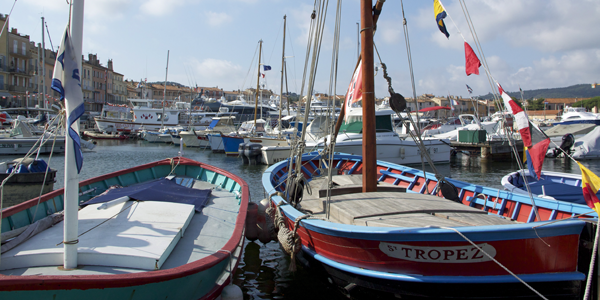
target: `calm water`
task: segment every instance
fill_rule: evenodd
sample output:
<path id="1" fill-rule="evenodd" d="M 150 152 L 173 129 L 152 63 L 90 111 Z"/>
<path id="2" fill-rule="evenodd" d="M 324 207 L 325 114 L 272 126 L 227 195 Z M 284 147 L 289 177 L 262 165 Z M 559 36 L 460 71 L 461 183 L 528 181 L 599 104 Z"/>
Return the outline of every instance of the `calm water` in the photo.
<path id="1" fill-rule="evenodd" d="M 298 265 L 298 269 L 294 274 L 288 271 L 290 259 L 286 256 L 275 241 L 265 245 L 258 241 L 253 242 L 247 241 L 244 254 L 235 277 L 235 283 L 243 289 L 246 299 L 348 299 L 323 282 L 317 280 L 311 272 Z M 178 155 L 179 148 L 171 145 L 151 144 L 141 141 L 117 141 L 105 140 L 99 142 L 93 151 L 84 153 L 84 165 L 80 176 L 81 180 L 146 163 Z M 483 161 L 478 157 L 470 157 L 466 155 L 459 155 L 452 159 L 451 163 L 436 166 L 439 172 L 452 178 L 477 184 L 500 188 L 500 179 L 508 173 L 518 169 L 517 162 L 499 162 Z M 227 170 L 243 178 L 250 185 L 251 200 L 257 202 L 264 198 L 261 177 L 267 166 L 244 166 L 238 158 L 191 148 L 184 148 L 184 156 Z M 546 159 L 543 170 L 573 173 L 579 173 L 578 165 L 566 159 Z M 55 188 L 63 187 L 64 171 L 64 156 L 56 155 L 50 156 L 41 156 L 54 168 L 58 170 Z M 600 174 L 600 163 L 596 161 L 582 162 L 595 173 Z M 14 156 L 0 156 L 0 161 L 7 161 L 17 158 Z"/>

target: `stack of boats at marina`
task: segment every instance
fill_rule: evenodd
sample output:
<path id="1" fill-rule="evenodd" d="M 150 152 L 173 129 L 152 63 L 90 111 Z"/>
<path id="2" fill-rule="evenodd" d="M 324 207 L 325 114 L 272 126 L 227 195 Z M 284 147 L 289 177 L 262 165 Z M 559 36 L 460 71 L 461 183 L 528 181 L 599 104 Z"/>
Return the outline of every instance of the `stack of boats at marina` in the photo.
<path id="1" fill-rule="evenodd" d="M 186 127 L 191 126 L 196 130 L 201 130 L 206 128 L 214 117 L 232 114 L 224 110 L 213 112 L 197 111 L 191 110 L 191 103 L 183 102 L 174 102 L 173 105 L 162 107 L 164 101 L 148 99 L 128 99 L 132 107 L 119 107 L 116 114 L 114 106 L 105 105 L 100 116 L 96 116 L 94 119 L 99 130 L 103 132 L 139 132 L 143 130 L 150 131 L 157 131 L 165 127 L 170 127 L 179 126 Z"/>

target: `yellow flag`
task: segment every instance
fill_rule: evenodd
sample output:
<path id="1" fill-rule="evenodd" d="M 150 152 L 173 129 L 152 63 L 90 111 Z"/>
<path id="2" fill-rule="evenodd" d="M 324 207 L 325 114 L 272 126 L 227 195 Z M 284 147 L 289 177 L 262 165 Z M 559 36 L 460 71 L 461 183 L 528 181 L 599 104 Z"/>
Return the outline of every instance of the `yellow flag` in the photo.
<path id="1" fill-rule="evenodd" d="M 581 163 L 577 162 L 581 170 L 582 176 L 582 189 L 584 198 L 587 204 L 599 214 L 600 214 L 600 202 L 596 194 L 600 186 L 600 178 L 595 174 L 584 166 Z"/>

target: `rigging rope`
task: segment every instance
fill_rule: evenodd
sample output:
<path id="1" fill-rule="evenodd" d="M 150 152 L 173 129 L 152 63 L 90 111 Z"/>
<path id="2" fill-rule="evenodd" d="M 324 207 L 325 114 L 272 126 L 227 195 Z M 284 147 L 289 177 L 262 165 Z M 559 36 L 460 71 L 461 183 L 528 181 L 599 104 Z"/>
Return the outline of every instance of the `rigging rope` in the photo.
<path id="1" fill-rule="evenodd" d="M 427 226 L 430 228 L 438 228 L 450 230 L 455 232 L 475 247 L 484 254 L 491 260 L 506 271 L 531 290 L 543 299 L 548 300 L 547 298 L 543 296 L 543 295 L 528 284 L 509 269 L 502 264 L 476 244 L 462 233 L 455 228 L 446 227 L 442 226 Z"/>

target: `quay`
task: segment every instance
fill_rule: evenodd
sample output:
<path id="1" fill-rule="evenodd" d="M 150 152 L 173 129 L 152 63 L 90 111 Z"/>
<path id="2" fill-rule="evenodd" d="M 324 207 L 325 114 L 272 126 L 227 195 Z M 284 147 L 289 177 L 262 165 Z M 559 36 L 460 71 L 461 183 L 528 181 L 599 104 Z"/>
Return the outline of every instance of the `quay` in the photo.
<path id="1" fill-rule="evenodd" d="M 458 152 L 467 154 L 471 156 L 475 156 L 479 154 L 482 159 L 490 159 L 496 161 L 513 159 L 514 155 L 508 140 L 499 140 L 497 141 L 487 141 L 474 143 L 453 141 L 450 142 L 450 146 L 454 149 L 454 155 Z M 520 158 L 523 154 L 523 144 L 522 140 L 516 140 L 515 142 Z"/>

